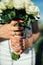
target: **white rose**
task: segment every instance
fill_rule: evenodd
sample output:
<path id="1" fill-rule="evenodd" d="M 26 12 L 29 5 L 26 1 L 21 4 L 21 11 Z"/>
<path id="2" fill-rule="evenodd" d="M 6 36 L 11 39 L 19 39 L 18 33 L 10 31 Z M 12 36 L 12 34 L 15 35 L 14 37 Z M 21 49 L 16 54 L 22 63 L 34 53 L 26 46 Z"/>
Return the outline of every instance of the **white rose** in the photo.
<path id="1" fill-rule="evenodd" d="M 8 4 L 10 0 L 2 0 L 2 1 L 5 5 L 9 5 Z"/>
<path id="2" fill-rule="evenodd" d="M 33 2 L 31 2 L 26 5 L 28 6 L 25 6 L 26 13 L 29 14 L 37 15 L 39 12 L 39 8 L 36 6 L 35 5 Z"/>
<path id="3" fill-rule="evenodd" d="M 10 0 L 7 6 L 10 10 L 11 9 L 13 8 L 13 2 L 14 1 Z"/>
<path id="4" fill-rule="evenodd" d="M 35 16 L 34 16 L 36 20 L 39 20 L 40 18 L 40 13 L 39 13 Z"/>
<path id="5" fill-rule="evenodd" d="M 1 13 L 4 11 L 0 10 L 0 14 Z"/>
<path id="6" fill-rule="evenodd" d="M 30 5 L 34 5 L 34 3 L 29 0 L 25 0 L 25 3 L 24 1 L 25 8 L 29 7 Z"/>
<path id="7" fill-rule="evenodd" d="M 13 7 L 13 0 L 2 0 L 2 1 L 5 5 L 7 8 L 12 9 Z"/>
<path id="8" fill-rule="evenodd" d="M 36 6 L 30 6 L 26 9 L 26 13 L 29 14 L 37 15 L 39 11 L 38 7 Z"/>
<path id="9" fill-rule="evenodd" d="M 24 0 L 13 0 L 14 8 L 18 9 L 19 10 L 20 9 L 24 9 Z"/>
<path id="10" fill-rule="evenodd" d="M 4 3 L 2 2 L 0 2 L 0 10 L 5 10 L 6 8 Z"/>

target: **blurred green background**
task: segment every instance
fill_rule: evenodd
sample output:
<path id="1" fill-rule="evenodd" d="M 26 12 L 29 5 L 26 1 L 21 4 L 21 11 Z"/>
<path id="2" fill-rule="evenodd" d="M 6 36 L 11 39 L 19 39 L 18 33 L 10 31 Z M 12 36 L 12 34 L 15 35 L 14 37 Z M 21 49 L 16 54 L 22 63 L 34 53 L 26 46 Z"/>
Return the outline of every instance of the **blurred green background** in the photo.
<path id="1" fill-rule="evenodd" d="M 34 48 L 35 46 L 36 56 L 36 65 L 43 65 L 43 23 L 41 23 L 41 20 L 38 25 L 39 27 L 40 33 L 40 37 L 39 38 L 35 43 Z"/>
<path id="2" fill-rule="evenodd" d="M 40 32 L 41 34 L 39 38 L 35 44 L 36 57 L 36 65 L 43 65 L 43 0 L 31 0 L 39 7 L 40 11 L 40 18 L 38 26 L 39 25 Z"/>

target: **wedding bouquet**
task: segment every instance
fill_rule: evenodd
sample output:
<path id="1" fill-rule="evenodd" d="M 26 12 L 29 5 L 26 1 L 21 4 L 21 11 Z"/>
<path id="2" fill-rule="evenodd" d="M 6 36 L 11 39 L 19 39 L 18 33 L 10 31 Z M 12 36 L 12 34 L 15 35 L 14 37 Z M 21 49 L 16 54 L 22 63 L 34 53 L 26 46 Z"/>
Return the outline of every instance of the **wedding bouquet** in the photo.
<path id="1" fill-rule="evenodd" d="M 39 17 L 40 17 L 39 12 L 39 8 L 30 0 L 1 0 L 0 3 L 0 24 L 2 24 L 2 25 L 6 23 L 10 23 L 12 19 L 13 20 L 20 20 L 18 19 L 23 20 L 24 20 L 24 23 L 21 23 L 20 26 L 23 26 L 25 29 L 27 27 L 28 28 L 31 22 L 33 23 L 38 21 Z M 16 60 L 19 59 L 20 56 L 18 56 L 13 53 L 12 54 L 12 59 Z M 17 23 L 17 25 L 18 25 L 18 24 Z M 25 33 L 25 32 L 24 31 L 24 33 Z"/>

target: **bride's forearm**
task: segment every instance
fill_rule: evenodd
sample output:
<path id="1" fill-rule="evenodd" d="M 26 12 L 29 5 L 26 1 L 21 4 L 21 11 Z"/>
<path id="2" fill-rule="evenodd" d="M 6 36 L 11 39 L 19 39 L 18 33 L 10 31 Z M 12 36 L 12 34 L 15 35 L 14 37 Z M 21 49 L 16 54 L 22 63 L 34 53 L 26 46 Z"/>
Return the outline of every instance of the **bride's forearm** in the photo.
<path id="1" fill-rule="evenodd" d="M 34 42 L 36 42 L 40 35 L 40 32 L 37 33 L 32 35 Z"/>
<path id="2" fill-rule="evenodd" d="M 39 32 L 35 34 L 31 34 L 33 35 L 29 38 L 27 38 L 27 43 L 26 48 L 29 48 L 30 47 L 36 42 L 40 35 L 40 32 Z"/>

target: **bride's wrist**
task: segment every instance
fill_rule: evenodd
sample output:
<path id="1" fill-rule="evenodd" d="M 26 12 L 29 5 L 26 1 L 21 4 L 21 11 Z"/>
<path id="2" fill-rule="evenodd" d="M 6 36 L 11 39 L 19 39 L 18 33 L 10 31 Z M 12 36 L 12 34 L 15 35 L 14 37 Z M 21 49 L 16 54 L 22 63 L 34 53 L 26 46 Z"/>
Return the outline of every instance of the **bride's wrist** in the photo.
<path id="1" fill-rule="evenodd" d="M 27 43 L 26 41 L 26 48 L 25 46 L 26 49 L 31 47 L 32 46 L 34 42 L 34 38 L 32 37 L 28 38 L 26 38 Z"/>

